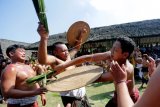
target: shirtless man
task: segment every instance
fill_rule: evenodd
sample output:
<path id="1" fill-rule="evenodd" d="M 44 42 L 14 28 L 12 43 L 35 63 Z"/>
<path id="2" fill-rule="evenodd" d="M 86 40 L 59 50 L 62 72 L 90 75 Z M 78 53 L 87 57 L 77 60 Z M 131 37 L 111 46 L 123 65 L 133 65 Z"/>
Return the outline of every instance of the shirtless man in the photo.
<path id="1" fill-rule="evenodd" d="M 149 79 L 151 77 L 154 72 L 156 68 L 156 61 L 150 56 L 148 56 L 149 63 L 148 67 Z"/>
<path id="2" fill-rule="evenodd" d="M 46 104 L 46 100 L 44 95 L 47 90 L 44 88 L 40 88 L 38 84 L 30 85 L 26 84 L 26 79 L 36 76 L 36 72 L 28 65 L 25 64 L 25 50 L 23 45 L 16 45 L 16 44 L 8 47 L 6 51 L 7 56 L 11 59 L 11 64 L 8 65 L 4 70 L 2 74 L 2 92 L 4 96 L 4 97 L 7 101 L 7 107 L 38 107 L 38 104 L 36 100 L 37 99 L 37 95 L 41 95 L 42 105 L 44 105 Z"/>
<path id="3" fill-rule="evenodd" d="M 114 43 L 110 51 L 109 51 L 102 53 L 98 53 L 90 55 L 87 55 L 81 56 L 72 60 L 59 65 L 55 67 L 55 70 L 64 70 L 64 68 L 66 68 L 72 65 L 76 65 L 85 62 L 94 62 L 103 61 L 107 60 L 110 61 L 114 60 L 118 62 L 121 67 L 122 65 L 123 63 L 125 67 L 128 75 L 127 76 L 127 81 L 130 80 L 132 81 L 128 82 L 128 88 L 130 95 L 131 96 L 133 101 L 135 102 L 137 101 L 139 96 L 139 92 L 137 88 L 135 88 L 134 74 L 134 70 L 133 66 L 128 60 L 129 57 L 133 51 L 135 46 L 135 43 L 130 38 L 126 37 L 119 37 L 121 38 L 117 38 L 117 39 Z M 113 78 L 110 72 L 109 71 L 102 74 L 102 75 L 97 81 L 101 82 L 112 81 L 113 81 Z M 118 107 L 117 102 L 116 91 L 114 97 L 110 100 L 106 106 L 107 107 Z"/>
<path id="4" fill-rule="evenodd" d="M 43 26 L 44 25 L 39 25 L 38 30 L 38 32 L 40 36 L 41 37 L 39 46 L 38 51 L 38 59 L 41 64 L 45 64 L 50 65 L 54 70 L 54 68 L 56 65 L 64 63 L 65 61 L 69 61 L 71 60 L 71 56 L 74 56 L 79 50 L 81 46 L 81 40 L 80 42 L 82 35 L 83 37 L 83 33 L 85 33 L 85 29 L 81 31 L 80 36 L 76 44 L 75 43 L 76 47 L 69 53 L 67 46 L 62 42 L 57 42 L 52 45 L 52 47 L 53 55 L 48 55 L 47 52 L 47 46 L 48 34 Z M 90 107 L 86 96 L 86 92 L 85 87 L 83 87 L 81 88 L 69 91 L 63 92 L 60 93 L 63 104 L 65 107 L 70 103 L 72 107 Z M 71 66 L 66 69 L 67 70 L 75 68 L 75 66 Z M 57 73 L 57 74 L 61 72 L 60 70 L 55 72 Z"/>
<path id="5" fill-rule="evenodd" d="M 142 74 L 143 72 L 142 77 L 142 82 L 141 87 L 143 88 L 144 83 L 147 84 L 149 79 L 148 68 L 149 64 L 148 55 L 147 54 L 143 54 L 142 59 Z"/>

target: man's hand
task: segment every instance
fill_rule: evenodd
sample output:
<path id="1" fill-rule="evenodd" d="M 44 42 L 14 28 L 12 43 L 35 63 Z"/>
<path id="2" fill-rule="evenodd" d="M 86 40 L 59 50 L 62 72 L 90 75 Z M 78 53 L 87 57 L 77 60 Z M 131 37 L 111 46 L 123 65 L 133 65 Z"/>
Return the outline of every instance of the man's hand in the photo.
<path id="1" fill-rule="evenodd" d="M 45 94 L 41 94 L 41 98 L 42 106 L 45 106 L 46 104 L 46 99 Z"/>
<path id="2" fill-rule="evenodd" d="M 84 27 L 82 30 L 81 28 L 78 38 L 76 40 L 75 49 L 80 50 L 81 46 L 83 43 L 82 42 L 82 38 L 87 32 L 87 31 Z"/>
<path id="3" fill-rule="evenodd" d="M 82 37 L 85 36 L 86 32 L 87 34 L 87 31 L 84 27 L 82 30 L 81 28 L 77 39 L 76 40 L 75 47 L 73 47 L 73 49 L 68 53 L 70 53 L 70 57 L 73 58 L 74 58 L 77 53 L 80 49 L 82 44 L 83 44 L 82 41 Z M 69 59 L 70 59 L 70 58 L 69 57 Z"/>
<path id="4" fill-rule="evenodd" d="M 36 95 L 45 94 L 48 90 L 46 88 L 42 87 L 39 88 L 34 91 L 35 96 Z"/>
<path id="5" fill-rule="evenodd" d="M 39 25 L 37 29 L 37 31 L 39 34 L 41 38 L 42 40 L 42 38 L 47 39 L 48 39 L 48 33 L 44 27 L 44 24 L 43 26 L 40 22 Z"/>
<path id="6" fill-rule="evenodd" d="M 124 83 L 127 79 L 127 74 L 124 64 L 123 64 L 121 68 L 120 65 L 116 62 L 118 61 L 112 61 L 111 66 L 110 64 L 111 68 L 111 73 L 114 79 L 115 83 L 119 83 L 124 81 Z"/>

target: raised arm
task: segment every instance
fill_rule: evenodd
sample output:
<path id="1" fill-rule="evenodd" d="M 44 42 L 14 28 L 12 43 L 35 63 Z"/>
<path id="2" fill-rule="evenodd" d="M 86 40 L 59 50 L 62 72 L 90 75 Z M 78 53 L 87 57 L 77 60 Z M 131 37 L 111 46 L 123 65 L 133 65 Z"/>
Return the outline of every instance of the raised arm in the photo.
<path id="1" fill-rule="evenodd" d="M 48 55 L 47 50 L 48 36 L 48 31 L 47 33 L 43 25 L 41 24 L 40 23 L 37 30 L 40 36 L 40 43 L 38 49 L 38 60 L 40 64 L 49 64 L 50 65 L 56 61 L 54 56 Z"/>
<path id="2" fill-rule="evenodd" d="M 150 56 L 148 56 L 149 64 L 148 68 L 149 74 L 150 78 L 151 76 L 154 72 L 156 68 L 155 60 Z"/>

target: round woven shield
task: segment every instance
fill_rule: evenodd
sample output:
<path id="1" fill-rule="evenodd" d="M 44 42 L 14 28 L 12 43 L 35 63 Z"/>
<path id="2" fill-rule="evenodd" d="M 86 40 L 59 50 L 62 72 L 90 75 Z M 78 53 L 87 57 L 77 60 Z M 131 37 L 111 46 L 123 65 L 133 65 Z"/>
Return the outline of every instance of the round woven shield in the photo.
<path id="1" fill-rule="evenodd" d="M 68 70 L 57 75 L 57 79 L 55 80 L 54 80 L 46 86 L 47 90 L 55 92 L 67 91 L 79 88 L 87 85 L 93 82 L 99 78 L 103 72 L 103 69 L 101 67 L 93 65 L 88 65 L 90 66 L 85 66 L 77 67 L 71 70 Z"/>
<path id="2" fill-rule="evenodd" d="M 86 30 L 85 34 L 82 35 L 82 43 L 85 43 L 87 40 L 89 36 L 90 31 L 90 27 L 89 26 L 86 22 L 82 21 L 78 21 L 78 22 L 73 23 L 68 30 L 67 35 L 67 40 L 69 45 L 71 46 L 75 46 L 76 41 L 78 38 L 82 29 L 85 29 Z"/>

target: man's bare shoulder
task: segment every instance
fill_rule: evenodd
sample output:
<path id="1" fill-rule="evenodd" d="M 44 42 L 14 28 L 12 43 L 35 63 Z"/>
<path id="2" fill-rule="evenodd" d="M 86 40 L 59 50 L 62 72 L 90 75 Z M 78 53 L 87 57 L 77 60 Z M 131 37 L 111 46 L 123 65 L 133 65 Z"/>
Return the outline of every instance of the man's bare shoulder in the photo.
<path id="1" fill-rule="evenodd" d="M 57 57 L 52 55 L 48 55 L 48 59 L 47 64 L 50 65 L 56 65 L 62 63 L 63 61 L 58 58 Z"/>
<path id="2" fill-rule="evenodd" d="M 14 71 L 16 67 L 16 65 L 14 64 L 10 64 L 6 66 L 5 71 Z"/>
<path id="3" fill-rule="evenodd" d="M 5 75 L 10 76 L 14 76 L 12 75 L 17 73 L 15 64 L 9 64 L 9 66 L 8 64 L 4 70 L 3 69 L 2 76 L 7 76 Z"/>

